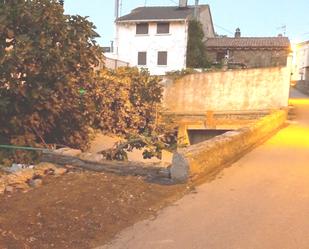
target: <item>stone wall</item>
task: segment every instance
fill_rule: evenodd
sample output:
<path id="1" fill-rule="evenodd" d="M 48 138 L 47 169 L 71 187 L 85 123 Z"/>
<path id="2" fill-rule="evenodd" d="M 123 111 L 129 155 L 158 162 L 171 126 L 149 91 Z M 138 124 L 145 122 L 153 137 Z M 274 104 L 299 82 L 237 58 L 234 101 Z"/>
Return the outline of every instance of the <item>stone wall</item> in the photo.
<path id="1" fill-rule="evenodd" d="M 255 111 L 263 111 L 276 109 L 288 106 L 290 79 L 290 70 L 286 67 L 275 67 L 271 68 L 252 69 L 234 70 L 192 74 L 176 80 L 165 79 L 164 83 L 165 87 L 164 94 L 163 106 L 166 113 L 196 115 L 206 114 L 207 111 L 220 112 L 225 113 L 232 112 L 236 112 L 240 113 L 245 112 L 249 113 Z"/>
<path id="2" fill-rule="evenodd" d="M 243 64 L 247 66 L 247 68 L 258 68 L 269 67 L 286 66 L 287 62 L 287 58 L 289 54 L 289 52 L 285 50 L 244 50 L 238 49 L 240 50 L 236 50 L 229 49 L 229 57 L 231 63 L 236 63 Z M 218 50 L 211 50 L 207 49 L 207 58 L 211 63 L 217 62 L 217 56 Z"/>
<path id="3" fill-rule="evenodd" d="M 238 130 L 231 131 L 207 141 L 178 150 L 178 152 L 174 154 L 172 167 L 171 168 L 171 178 L 175 181 L 181 182 L 186 181 L 190 178 L 194 180 L 199 177 L 213 173 L 218 171 L 228 164 L 233 162 L 249 150 L 270 136 L 280 128 L 282 127 L 286 120 L 287 116 L 287 111 L 282 110 L 274 113 L 263 118 L 257 122 L 246 128 L 242 128 Z"/>

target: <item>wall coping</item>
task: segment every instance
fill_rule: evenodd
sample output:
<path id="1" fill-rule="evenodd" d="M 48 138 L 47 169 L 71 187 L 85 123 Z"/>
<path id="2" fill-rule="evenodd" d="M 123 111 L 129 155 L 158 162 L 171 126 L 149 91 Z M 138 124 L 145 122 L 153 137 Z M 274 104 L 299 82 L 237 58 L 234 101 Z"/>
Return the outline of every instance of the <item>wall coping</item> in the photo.
<path id="1" fill-rule="evenodd" d="M 287 110 L 280 110 L 262 118 L 248 127 L 237 129 L 239 130 L 230 131 L 224 134 L 198 144 L 193 145 L 186 148 L 180 149 L 174 154 L 171 170 L 171 178 L 175 181 L 184 182 L 191 178 L 195 179 L 195 178 L 206 174 L 218 169 L 224 165 L 232 162 L 237 158 L 247 152 L 249 149 L 254 147 L 272 135 L 282 127 L 287 118 Z"/>

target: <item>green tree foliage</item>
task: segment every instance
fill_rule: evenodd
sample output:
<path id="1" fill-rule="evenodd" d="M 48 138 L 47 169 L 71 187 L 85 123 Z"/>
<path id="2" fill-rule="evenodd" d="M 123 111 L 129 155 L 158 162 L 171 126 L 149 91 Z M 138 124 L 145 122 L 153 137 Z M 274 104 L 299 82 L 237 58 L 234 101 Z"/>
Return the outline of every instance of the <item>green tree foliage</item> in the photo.
<path id="1" fill-rule="evenodd" d="M 114 71 L 101 70 L 95 80 L 96 84 L 96 88 L 99 93 L 95 95 L 96 114 L 95 127 L 96 127 L 102 130 L 116 134 L 124 135 L 130 133 L 143 133 L 148 128 L 154 126 L 157 113 L 156 109 L 161 102 L 163 89 L 158 77 L 153 77 L 149 75 L 148 71 L 140 71 L 136 68 L 120 68 Z"/>
<path id="2" fill-rule="evenodd" d="M 205 45 L 203 41 L 204 35 L 203 28 L 202 30 L 202 25 L 199 21 L 193 20 L 192 19 L 189 23 L 188 34 L 187 55 L 187 67 L 192 68 L 205 68 L 210 67 L 210 65 L 207 59 Z"/>
<path id="3" fill-rule="evenodd" d="M 57 144 L 69 146 L 75 148 L 86 149 L 89 144 L 90 137 L 89 128 L 95 128 L 100 129 L 107 133 L 119 134 L 128 139 L 139 137 L 153 142 L 155 149 L 150 149 L 148 155 L 157 155 L 159 150 L 164 146 L 171 133 L 166 131 L 158 122 L 158 109 L 162 96 L 162 89 L 159 78 L 149 76 L 148 72 L 144 71 L 140 73 L 137 69 L 125 68 L 114 71 L 102 70 L 98 73 L 92 69 L 103 59 L 101 49 L 95 42 L 96 34 L 94 25 L 85 18 L 78 16 L 64 15 L 62 6 L 55 0 L 12 0 L 8 1 L 0 0 L 0 143 L 27 146 L 45 146 L 49 144 Z M 13 153 L 14 158 L 25 158 L 24 152 Z M 140 147 L 148 146 L 143 142 L 136 143 L 131 146 Z M 123 155 L 128 147 L 123 146 Z M 111 158 L 120 158 L 118 155 Z M 158 135 L 164 133 L 168 135 Z"/>
<path id="4" fill-rule="evenodd" d="M 86 89 L 92 86 L 92 66 L 96 65 L 102 54 L 100 47 L 96 45 L 95 39 L 98 35 L 94 31 L 94 25 L 81 16 L 64 15 L 62 6 L 56 0 L 13 0 L 7 1 L 1 0 L 0 5 L 0 110 L 0 135 L 1 143 L 35 146 L 39 143 L 54 143 L 65 144 L 75 147 L 86 147 L 88 139 L 87 127 L 92 120 L 91 109 L 92 101 L 80 94 L 80 89 Z"/>
<path id="5" fill-rule="evenodd" d="M 127 152 L 131 151 L 135 148 L 139 149 L 144 148 L 144 158 L 156 157 L 160 158 L 162 149 L 173 149 L 177 143 L 176 138 L 178 134 L 172 121 L 167 123 L 162 121 L 162 117 L 160 114 L 160 107 L 163 89 L 159 78 L 150 76 L 148 71 L 140 71 L 136 68 L 120 68 L 115 71 L 101 70 L 96 78 L 96 94 L 92 94 L 94 97 L 97 115 L 94 123 L 94 127 L 108 133 L 112 133 L 122 136 L 127 142 L 120 143 L 112 149 L 103 153 L 107 159 L 114 159 L 123 160 L 127 159 Z"/>

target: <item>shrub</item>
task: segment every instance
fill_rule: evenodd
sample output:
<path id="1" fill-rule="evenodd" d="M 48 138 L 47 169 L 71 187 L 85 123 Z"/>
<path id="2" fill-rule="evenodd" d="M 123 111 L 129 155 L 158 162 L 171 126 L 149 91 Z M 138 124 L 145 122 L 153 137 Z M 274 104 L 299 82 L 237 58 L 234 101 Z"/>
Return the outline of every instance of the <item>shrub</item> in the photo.
<path id="1" fill-rule="evenodd" d="M 100 89 L 99 93 L 95 95 L 95 100 L 97 111 L 96 119 L 94 127 L 103 131 L 103 132 L 116 134 L 122 136 L 127 142 L 120 143 L 114 148 L 108 151 L 102 152 L 107 159 L 114 159 L 123 160 L 127 159 L 127 152 L 131 151 L 135 148 L 139 149 L 144 148 L 144 158 L 156 157 L 160 158 L 162 149 L 173 149 L 176 144 L 177 132 L 175 126 L 172 122 L 165 124 L 161 119 L 160 109 L 163 89 L 159 77 L 154 77 L 149 75 L 148 71 L 142 70 L 141 72 L 136 68 L 120 68 L 115 71 L 101 70 L 96 79 L 97 89 Z"/>
<path id="2" fill-rule="evenodd" d="M 158 115 L 158 109 L 161 102 L 163 89 L 159 78 L 157 77 L 150 76 L 147 71 L 140 71 L 136 68 L 120 68 L 115 71 L 101 70 L 95 80 L 99 94 L 95 94 L 96 118 L 94 126 L 106 132 L 123 135 L 130 133 L 142 133 L 147 129 L 155 125 L 156 118 Z"/>
<path id="3" fill-rule="evenodd" d="M 167 72 L 166 75 L 170 78 L 174 80 L 180 79 L 181 78 L 187 75 L 198 73 L 199 73 L 198 71 L 191 68 L 187 68 L 185 69 L 179 70 Z"/>

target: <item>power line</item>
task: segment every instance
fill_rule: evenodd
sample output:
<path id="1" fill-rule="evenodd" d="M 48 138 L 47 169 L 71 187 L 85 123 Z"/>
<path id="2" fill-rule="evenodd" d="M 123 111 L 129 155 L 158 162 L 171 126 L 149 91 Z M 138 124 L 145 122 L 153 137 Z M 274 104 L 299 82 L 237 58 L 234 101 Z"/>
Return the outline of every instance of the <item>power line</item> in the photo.
<path id="1" fill-rule="evenodd" d="M 173 0 L 171 0 L 169 1 L 173 3 L 177 5 L 179 4 Z"/>
<path id="2" fill-rule="evenodd" d="M 213 25 L 216 26 L 216 27 L 221 29 L 233 35 L 234 35 L 234 32 L 231 31 L 225 28 L 215 24 Z"/>

